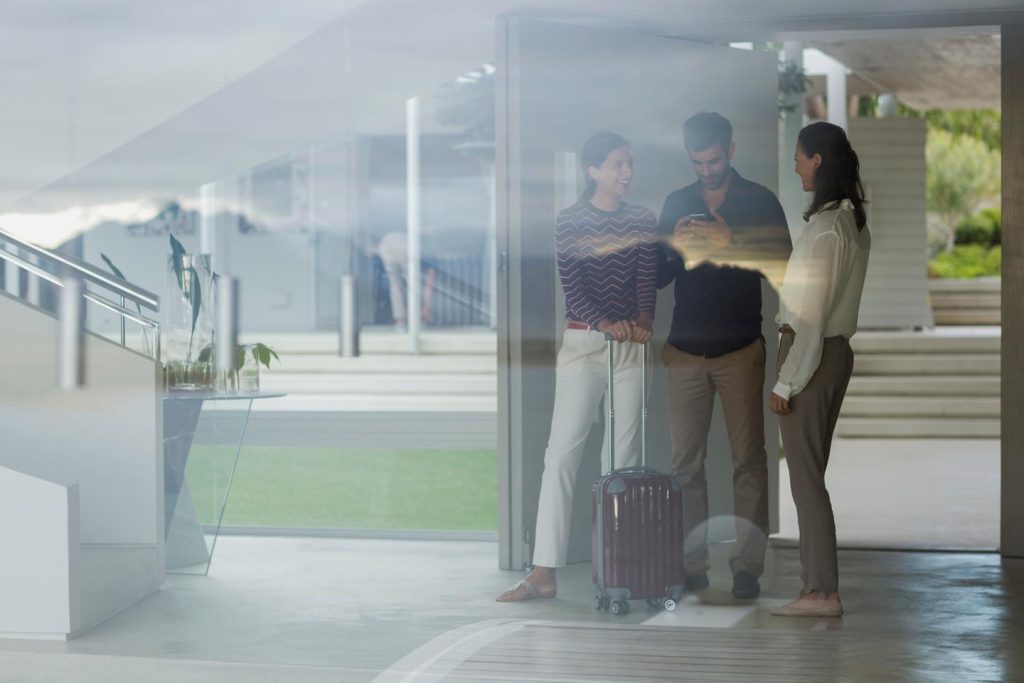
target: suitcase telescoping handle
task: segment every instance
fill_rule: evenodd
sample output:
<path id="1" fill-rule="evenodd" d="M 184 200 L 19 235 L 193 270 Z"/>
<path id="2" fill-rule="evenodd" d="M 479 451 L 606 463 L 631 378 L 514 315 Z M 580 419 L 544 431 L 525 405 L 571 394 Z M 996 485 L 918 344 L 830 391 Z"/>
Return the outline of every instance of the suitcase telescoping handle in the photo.
<path id="1" fill-rule="evenodd" d="M 615 340 L 610 334 L 605 333 L 608 354 L 608 379 L 606 395 L 607 412 L 609 427 L 608 431 L 610 470 L 615 471 L 615 421 L 614 398 L 614 358 Z M 647 367 L 647 349 L 645 344 L 641 354 L 641 467 L 646 467 L 646 447 L 647 401 L 646 385 Z"/>

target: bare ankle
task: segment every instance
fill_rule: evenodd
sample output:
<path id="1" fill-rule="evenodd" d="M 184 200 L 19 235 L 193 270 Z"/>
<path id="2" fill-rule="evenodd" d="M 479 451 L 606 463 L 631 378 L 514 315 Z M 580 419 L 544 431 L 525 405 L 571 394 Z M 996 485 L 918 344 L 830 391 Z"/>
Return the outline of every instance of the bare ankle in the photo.
<path id="1" fill-rule="evenodd" d="M 555 580 L 555 569 L 550 567 L 534 566 L 529 575 L 535 579 L 554 582 Z"/>

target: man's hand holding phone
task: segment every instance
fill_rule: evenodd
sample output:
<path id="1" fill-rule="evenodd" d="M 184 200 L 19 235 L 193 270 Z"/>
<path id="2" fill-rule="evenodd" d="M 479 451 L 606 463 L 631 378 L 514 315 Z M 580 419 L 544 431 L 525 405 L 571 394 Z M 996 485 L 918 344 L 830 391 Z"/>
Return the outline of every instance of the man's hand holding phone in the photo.
<path id="1" fill-rule="evenodd" d="M 717 211 L 712 210 L 712 217 L 710 221 L 705 214 L 695 214 L 688 217 L 689 225 L 696 235 L 706 240 L 716 248 L 722 248 L 728 246 L 732 240 L 732 229 Z"/>
<path id="2" fill-rule="evenodd" d="M 718 251 L 731 243 L 732 235 L 731 228 L 717 212 L 713 211 L 711 217 L 703 213 L 695 213 L 679 218 L 676 223 L 673 246 L 686 257 L 687 268 L 692 268 L 705 262 L 717 263 Z"/>
<path id="3" fill-rule="evenodd" d="M 683 240 L 692 238 L 697 236 L 696 227 L 709 219 L 707 214 L 697 213 L 681 217 L 677 220 L 674 231 L 676 237 Z"/>

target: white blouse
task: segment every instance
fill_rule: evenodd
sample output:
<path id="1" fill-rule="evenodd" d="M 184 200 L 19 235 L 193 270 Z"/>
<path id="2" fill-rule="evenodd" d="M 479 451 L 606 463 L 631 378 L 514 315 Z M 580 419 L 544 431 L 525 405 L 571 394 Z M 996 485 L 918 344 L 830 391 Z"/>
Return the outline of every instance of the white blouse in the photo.
<path id="1" fill-rule="evenodd" d="M 858 231 L 852 203 L 844 198 L 837 208 L 820 211 L 813 216 L 795 245 L 787 267 L 782 289 L 780 311 L 776 319 L 780 325 L 789 325 L 796 332 L 792 347 L 780 369 L 778 382 L 772 391 L 787 400 L 805 388 L 819 365 L 825 338 L 841 335 L 849 339 L 856 332 L 860 303 L 867 269 L 871 238 L 867 226 Z"/>

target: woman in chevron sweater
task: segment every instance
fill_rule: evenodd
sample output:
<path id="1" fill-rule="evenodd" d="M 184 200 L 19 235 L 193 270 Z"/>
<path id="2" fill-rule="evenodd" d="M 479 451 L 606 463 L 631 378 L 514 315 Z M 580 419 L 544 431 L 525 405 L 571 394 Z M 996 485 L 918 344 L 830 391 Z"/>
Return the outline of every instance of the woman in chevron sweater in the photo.
<path id="1" fill-rule="evenodd" d="M 615 340 L 615 449 L 618 467 L 634 466 L 639 462 L 641 391 L 641 361 L 651 335 L 656 296 L 657 246 L 657 221 L 650 209 L 625 202 L 633 176 L 633 156 L 629 142 L 615 133 L 601 132 L 590 137 L 583 146 L 580 159 L 588 187 L 578 201 L 558 214 L 556 230 L 557 265 L 565 296 L 566 328 L 557 359 L 555 402 L 539 500 L 533 559 L 534 568 L 527 577 L 498 597 L 497 601 L 512 602 L 556 596 L 555 569 L 565 566 L 574 487 L 583 450 L 594 417 L 607 388 L 607 333 Z"/>

